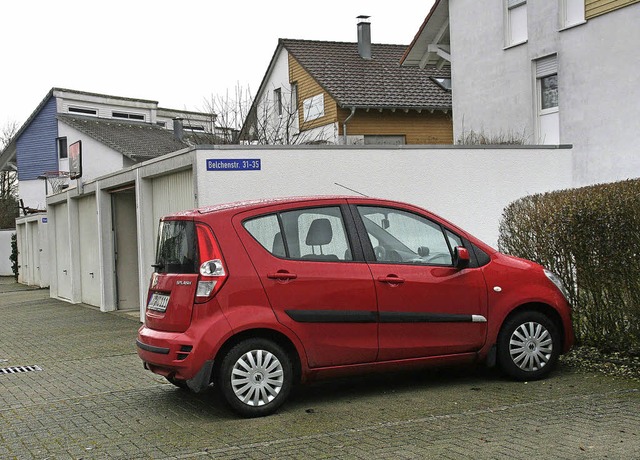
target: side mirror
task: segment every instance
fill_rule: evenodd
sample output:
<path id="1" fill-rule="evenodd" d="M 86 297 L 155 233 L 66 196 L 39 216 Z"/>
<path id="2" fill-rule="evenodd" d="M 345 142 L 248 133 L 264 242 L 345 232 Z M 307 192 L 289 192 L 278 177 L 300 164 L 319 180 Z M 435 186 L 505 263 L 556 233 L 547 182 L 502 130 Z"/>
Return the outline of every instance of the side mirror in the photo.
<path id="1" fill-rule="evenodd" d="M 461 270 L 468 267 L 470 260 L 470 256 L 468 250 L 462 246 L 454 247 L 454 251 L 453 264 L 454 268 Z"/>

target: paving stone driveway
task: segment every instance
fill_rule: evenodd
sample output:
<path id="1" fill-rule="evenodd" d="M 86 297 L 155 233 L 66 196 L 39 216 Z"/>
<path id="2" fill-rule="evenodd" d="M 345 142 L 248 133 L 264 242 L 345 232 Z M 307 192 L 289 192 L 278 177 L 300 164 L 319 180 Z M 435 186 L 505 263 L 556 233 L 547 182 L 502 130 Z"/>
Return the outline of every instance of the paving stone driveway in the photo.
<path id="1" fill-rule="evenodd" d="M 48 290 L 31 290 L 5 279 L 0 281 L 0 367 L 38 365 L 42 371 L 0 375 L 0 458 L 36 459 L 97 458 L 222 458 L 226 459 L 265 458 L 447 458 L 640 458 L 640 385 L 636 382 L 562 368 L 542 382 L 516 383 L 484 369 L 436 371 L 359 378 L 311 385 L 299 389 L 277 414 L 263 419 L 242 420 L 229 411 L 213 389 L 197 396 L 178 389 L 143 369 L 135 351 L 134 341 L 138 322 L 133 318 L 117 314 L 105 314 L 83 305 L 72 305 L 49 298 Z"/>

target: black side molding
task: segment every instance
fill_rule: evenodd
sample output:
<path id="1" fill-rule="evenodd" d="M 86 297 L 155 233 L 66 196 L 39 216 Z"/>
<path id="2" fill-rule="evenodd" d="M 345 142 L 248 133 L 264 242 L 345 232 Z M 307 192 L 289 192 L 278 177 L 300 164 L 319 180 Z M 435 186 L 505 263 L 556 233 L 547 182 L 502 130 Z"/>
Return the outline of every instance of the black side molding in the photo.
<path id="1" fill-rule="evenodd" d="M 286 310 L 286 314 L 292 319 L 297 322 L 304 323 L 377 323 L 377 313 L 372 311 L 324 310 Z"/>
<path id="2" fill-rule="evenodd" d="M 137 339 L 136 340 L 136 345 L 143 350 L 155 353 L 162 354 L 169 354 L 170 349 L 169 348 L 159 347 L 148 345 L 143 343 Z"/>

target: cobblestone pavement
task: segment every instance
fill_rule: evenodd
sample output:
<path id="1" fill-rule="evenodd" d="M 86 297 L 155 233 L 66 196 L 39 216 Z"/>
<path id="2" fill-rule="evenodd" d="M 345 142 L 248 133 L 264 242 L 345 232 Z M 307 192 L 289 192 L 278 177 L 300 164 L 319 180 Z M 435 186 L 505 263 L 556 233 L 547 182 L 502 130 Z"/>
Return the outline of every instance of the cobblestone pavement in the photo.
<path id="1" fill-rule="evenodd" d="M 214 458 L 232 459 L 259 458 L 387 458 L 391 459 L 456 458 L 640 458 L 640 385 L 636 382 L 561 367 L 548 380 L 520 384 L 504 379 L 496 373 L 482 369 L 461 369 L 363 377 L 314 384 L 300 388 L 277 414 L 262 419 L 241 420 L 228 410 L 213 389 L 197 396 L 176 388 L 143 369 L 134 349 L 137 320 L 127 316 L 101 313 L 92 308 L 49 299 L 48 290 L 33 290 L 6 280 L 0 280 L 0 368 L 19 366 L 38 366 L 43 370 L 11 374 L 0 373 L 0 458 L 34 459 L 151 458 L 163 459 Z"/>

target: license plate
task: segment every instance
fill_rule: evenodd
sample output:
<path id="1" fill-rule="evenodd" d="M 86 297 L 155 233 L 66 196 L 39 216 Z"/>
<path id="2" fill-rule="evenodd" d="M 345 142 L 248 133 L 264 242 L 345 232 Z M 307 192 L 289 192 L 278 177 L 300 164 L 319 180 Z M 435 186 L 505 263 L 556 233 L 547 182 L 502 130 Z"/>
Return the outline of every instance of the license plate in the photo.
<path id="1" fill-rule="evenodd" d="M 153 293 L 151 297 L 147 306 L 147 309 L 159 312 L 165 312 L 167 308 L 170 296 L 165 294 Z"/>

